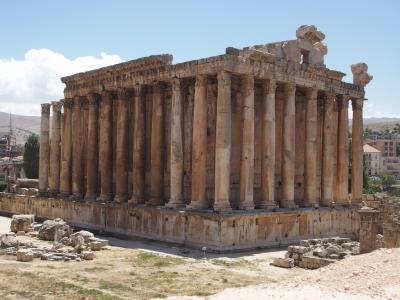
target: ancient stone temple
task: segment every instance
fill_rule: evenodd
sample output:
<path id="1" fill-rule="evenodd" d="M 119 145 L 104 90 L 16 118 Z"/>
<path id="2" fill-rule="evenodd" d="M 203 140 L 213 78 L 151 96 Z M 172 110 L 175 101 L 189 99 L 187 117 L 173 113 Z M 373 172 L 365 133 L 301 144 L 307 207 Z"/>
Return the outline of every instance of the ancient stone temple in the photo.
<path id="1" fill-rule="evenodd" d="M 296 32 L 296 39 L 238 49 L 230 47 L 222 55 L 176 64 L 172 64 L 172 55 L 156 55 L 62 78 L 66 86 L 63 100 L 42 105 L 42 114 L 39 197 L 35 201 L 50 201 L 45 206 L 57 206 L 65 219 L 110 231 L 197 246 L 205 245 L 216 250 L 233 250 L 282 244 L 310 235 L 352 234 L 357 231 L 353 206 L 362 200 L 362 113 L 366 84 L 372 79 L 364 63 L 352 65 L 353 83 L 343 82 L 344 73 L 328 69 L 323 62 L 328 49 L 323 42 L 325 36 L 314 26 L 301 26 Z M 352 147 L 349 155 L 349 101 L 352 108 Z M 350 155 L 351 171 L 349 176 Z"/>

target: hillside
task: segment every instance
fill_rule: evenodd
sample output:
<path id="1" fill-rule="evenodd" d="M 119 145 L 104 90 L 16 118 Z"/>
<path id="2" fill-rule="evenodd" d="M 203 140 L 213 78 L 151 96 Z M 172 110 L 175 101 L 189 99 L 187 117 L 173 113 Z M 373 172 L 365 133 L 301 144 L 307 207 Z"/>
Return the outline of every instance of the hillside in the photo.
<path id="1" fill-rule="evenodd" d="M 39 134 L 40 130 L 40 116 L 30 116 L 12 115 L 11 117 L 13 130 L 16 136 L 17 140 L 17 144 L 23 144 L 26 138 L 30 133 L 34 133 Z M 9 132 L 10 115 L 8 113 L 0 112 L 0 137 Z"/>
<path id="2" fill-rule="evenodd" d="M 365 118 L 364 121 L 364 128 L 368 128 L 374 131 L 382 131 L 386 129 L 392 129 L 395 125 L 396 123 L 400 123 L 400 118 Z"/>

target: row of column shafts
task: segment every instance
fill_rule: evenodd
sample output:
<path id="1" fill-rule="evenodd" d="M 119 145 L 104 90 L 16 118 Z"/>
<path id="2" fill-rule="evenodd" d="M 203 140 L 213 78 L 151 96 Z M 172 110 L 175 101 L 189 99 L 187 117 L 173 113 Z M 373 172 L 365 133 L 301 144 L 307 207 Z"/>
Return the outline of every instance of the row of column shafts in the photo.
<path id="1" fill-rule="evenodd" d="M 145 99 L 142 85 L 137 85 L 130 89 L 117 89 L 118 100 L 115 172 L 115 189 L 113 189 L 113 140 L 112 91 L 104 91 L 100 94 L 92 93 L 87 95 L 88 105 L 86 149 L 83 149 L 83 134 L 80 126 L 82 110 L 80 96 L 42 105 L 39 180 L 39 193 L 90 200 L 125 202 L 155 206 L 164 204 L 163 193 L 163 153 L 163 92 L 161 83 L 155 83 L 152 88 L 151 150 L 149 198 L 145 200 Z M 321 196 L 317 188 L 317 99 L 318 89 L 306 88 L 306 106 L 304 190 L 304 207 L 343 205 L 349 204 L 348 189 L 349 164 L 348 153 L 348 101 L 352 101 L 353 112 L 352 135 L 352 195 L 351 200 L 355 203 L 362 201 L 362 113 L 363 99 L 351 99 L 346 95 L 325 94 L 324 115 Z M 282 154 L 282 199 L 275 198 L 275 96 L 277 85 L 275 79 L 263 80 L 263 97 L 261 159 L 261 199 L 255 205 L 254 196 L 254 119 L 254 76 L 246 75 L 241 77 L 241 90 L 243 98 L 239 209 L 253 209 L 296 208 L 295 199 L 295 102 L 296 84 L 284 82 L 285 98 L 283 115 Z M 207 76 L 199 75 L 195 82 L 192 145 L 192 170 L 191 201 L 186 205 L 183 195 L 183 179 L 184 173 L 183 158 L 182 97 L 181 80 L 176 77 L 171 80 L 172 92 L 170 129 L 170 198 L 165 205 L 172 208 L 211 209 L 210 205 L 206 199 L 207 113 Z M 213 211 L 228 211 L 232 209 L 230 204 L 231 122 L 231 74 L 223 71 L 217 74 L 218 88 L 217 96 L 214 192 Z M 134 98 L 132 183 L 128 182 L 126 169 L 128 145 L 127 134 L 128 100 L 133 89 Z M 338 105 L 338 120 L 337 143 L 331 143 L 333 113 L 335 98 Z M 338 195 L 335 204 L 333 200 L 335 175 Z M 337 173 L 333 172 L 335 151 L 337 151 Z M 128 200 L 128 184 L 132 184 L 132 196 Z M 86 174 L 83 174 L 82 160 L 86 158 Z M 53 110 L 50 133 L 50 106 Z M 61 126 L 61 111 L 63 105 L 63 126 Z M 98 174 L 102 174 L 98 184 Z"/>

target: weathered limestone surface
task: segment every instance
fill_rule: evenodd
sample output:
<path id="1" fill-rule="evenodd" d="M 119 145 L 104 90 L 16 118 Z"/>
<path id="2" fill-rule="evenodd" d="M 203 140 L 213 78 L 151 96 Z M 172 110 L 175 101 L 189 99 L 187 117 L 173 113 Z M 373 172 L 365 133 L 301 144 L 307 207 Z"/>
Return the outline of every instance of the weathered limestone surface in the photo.
<path id="1" fill-rule="evenodd" d="M 59 193 L 60 175 L 60 153 L 61 131 L 60 133 L 61 127 L 61 102 L 52 102 L 52 111 L 53 113 L 51 122 L 52 122 L 51 130 L 50 151 L 50 159 L 49 182 L 49 195 L 54 196 Z"/>
<path id="2" fill-rule="evenodd" d="M 39 165 L 39 193 L 43 194 L 47 193 L 48 186 L 49 164 L 49 155 L 50 157 L 49 148 L 49 132 L 50 128 L 49 124 L 50 110 L 50 104 L 41 104 L 41 129 L 40 142 Z"/>
<path id="3" fill-rule="evenodd" d="M 11 213 L 30 213 L 35 212 L 36 218 L 46 218 L 53 219 L 59 216 L 73 226 L 113 233 L 177 243 L 200 249 L 204 246 L 211 251 L 236 251 L 261 247 L 273 247 L 294 244 L 303 239 L 332 236 L 354 237 L 358 232 L 359 219 L 355 208 L 322 208 L 318 210 L 313 209 L 287 212 L 289 211 L 268 212 L 264 211 L 215 214 L 211 212 L 201 213 L 188 211 L 184 212 L 173 210 L 148 207 L 133 207 L 126 204 L 109 204 L 105 205 L 95 202 L 76 202 L 40 197 L 33 197 L 5 194 L 0 196 L 0 211 Z"/>

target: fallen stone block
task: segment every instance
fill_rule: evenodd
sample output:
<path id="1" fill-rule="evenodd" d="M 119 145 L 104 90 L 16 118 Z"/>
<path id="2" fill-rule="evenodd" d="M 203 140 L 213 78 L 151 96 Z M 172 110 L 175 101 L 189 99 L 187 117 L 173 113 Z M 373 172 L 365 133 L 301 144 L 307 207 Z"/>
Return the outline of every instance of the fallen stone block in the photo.
<path id="1" fill-rule="evenodd" d="M 81 258 L 85 260 L 93 260 L 94 258 L 94 253 L 90 251 L 83 251 L 80 255 Z"/>
<path id="2" fill-rule="evenodd" d="M 30 231 L 31 225 L 34 221 L 34 215 L 13 215 L 11 220 L 11 224 L 10 228 L 12 232 L 16 233 L 20 231 L 22 231 L 26 232 Z"/>
<path id="3" fill-rule="evenodd" d="M 60 239 L 64 237 L 69 237 L 72 233 L 72 229 L 66 222 L 61 219 L 58 218 L 54 220 L 47 220 L 44 222 L 39 230 L 39 238 L 46 240 L 53 241 L 55 238 L 57 232 L 57 238 Z"/>
<path id="4" fill-rule="evenodd" d="M 33 252 L 29 249 L 20 249 L 16 252 L 17 260 L 17 261 L 24 262 L 28 262 L 33 260 L 34 256 Z"/>
<path id="5" fill-rule="evenodd" d="M 1 248 L 18 247 L 19 243 L 19 242 L 16 238 L 14 234 L 13 235 L 9 234 L 2 234 L 4 235 L 0 235 L 0 246 Z"/>
<path id="6" fill-rule="evenodd" d="M 22 188 L 33 188 L 37 189 L 38 187 L 38 179 L 19 178 L 18 178 L 16 181 L 16 186 Z"/>
<path id="7" fill-rule="evenodd" d="M 279 267 L 288 268 L 293 268 L 294 266 L 294 260 L 290 258 L 274 258 L 272 265 Z"/>
<path id="8" fill-rule="evenodd" d="M 299 246 L 289 246 L 288 248 L 288 252 L 301 254 L 308 253 L 306 252 L 310 251 L 310 248 L 309 247 Z"/>

